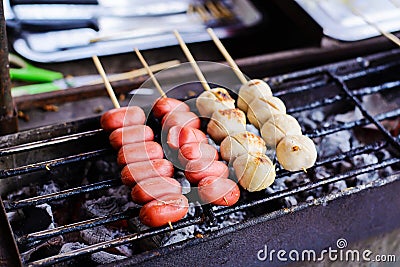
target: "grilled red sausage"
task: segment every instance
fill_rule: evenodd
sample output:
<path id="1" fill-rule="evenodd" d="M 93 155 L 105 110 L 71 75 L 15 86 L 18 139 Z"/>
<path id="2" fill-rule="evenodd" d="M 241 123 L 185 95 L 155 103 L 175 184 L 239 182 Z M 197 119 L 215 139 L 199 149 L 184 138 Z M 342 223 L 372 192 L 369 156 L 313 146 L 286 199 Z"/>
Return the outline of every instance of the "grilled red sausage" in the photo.
<path id="1" fill-rule="evenodd" d="M 198 160 L 192 160 L 194 161 L 189 161 L 186 165 L 185 171 L 185 175 L 187 179 L 190 183 L 195 184 L 199 183 L 203 178 L 211 176 L 215 176 L 223 178 L 227 178 L 229 175 L 229 170 L 227 166 L 224 162 L 220 161 L 212 161 L 212 162 L 205 160 L 206 161 Z"/>
<path id="2" fill-rule="evenodd" d="M 219 155 L 217 149 L 210 145 L 211 144 L 203 143 L 187 143 L 189 144 L 185 144 L 179 148 L 178 155 L 178 159 L 180 163 L 184 166 L 186 166 L 187 162 L 191 160 L 197 161 L 196 160 L 208 162 L 209 165 L 213 160 L 218 160 Z"/>
<path id="3" fill-rule="evenodd" d="M 164 155 L 161 145 L 156 142 L 152 141 L 146 141 L 148 142 L 143 142 L 128 144 L 121 147 L 118 153 L 117 157 L 117 161 L 119 165 L 123 165 L 131 163 L 138 162 L 155 159 L 163 159 Z"/>
<path id="4" fill-rule="evenodd" d="M 146 117 L 143 109 L 137 106 L 131 106 L 127 107 L 123 107 L 116 109 L 112 109 L 106 112 L 101 116 L 100 123 L 102 128 L 107 131 L 112 131 L 116 129 L 124 126 L 137 125 L 142 125 L 146 122 Z"/>
<path id="5" fill-rule="evenodd" d="M 133 188 L 131 192 L 131 196 L 133 201 L 140 204 L 144 204 L 160 197 L 167 194 L 182 194 L 182 189 L 181 185 L 176 179 L 167 177 L 152 177 L 138 182 Z"/>
<path id="6" fill-rule="evenodd" d="M 172 177 L 174 174 L 174 168 L 173 164 L 169 161 L 165 159 L 155 159 L 153 160 L 149 160 L 127 164 L 121 171 L 121 179 L 124 185 L 133 186 L 138 182 L 148 178 L 161 176 L 162 177 Z"/>
<path id="7" fill-rule="evenodd" d="M 171 127 L 168 132 L 167 139 L 167 143 L 171 149 L 177 150 L 178 148 L 187 143 L 207 143 L 208 141 L 207 136 L 200 130 L 196 128 L 188 126 L 186 126 L 182 127 L 177 125 L 172 127 Z"/>
<path id="8" fill-rule="evenodd" d="M 226 206 L 230 206 L 235 204 L 239 200 L 240 194 L 240 190 L 236 183 L 229 179 L 218 177 L 212 176 L 204 178 L 199 182 L 198 187 L 198 193 L 201 200 L 205 203 L 209 203 L 217 205 Z"/>
<path id="9" fill-rule="evenodd" d="M 189 205 L 188 204 L 188 199 L 184 195 L 180 194 L 168 194 L 170 195 L 165 195 L 149 202 L 142 207 L 139 214 L 140 221 L 144 224 L 151 227 L 157 227 L 165 225 L 175 222 L 183 218 L 187 214 Z"/>
<path id="10" fill-rule="evenodd" d="M 153 107 L 153 115 L 157 118 L 161 118 L 166 114 L 172 111 L 190 111 L 190 107 L 185 103 L 179 100 L 173 98 L 169 98 L 167 97 L 165 98 L 159 98 L 155 103 Z"/>
<path id="11" fill-rule="evenodd" d="M 167 113 L 163 118 L 161 123 L 162 125 L 162 130 L 166 132 L 168 132 L 170 128 L 177 125 L 180 126 L 190 126 L 199 129 L 201 125 L 201 122 L 199 117 L 194 113 L 189 111 L 190 112 L 184 111 L 172 111 L 174 112 Z"/>
<path id="12" fill-rule="evenodd" d="M 113 148 L 118 149 L 127 144 L 154 140 L 154 134 L 152 130 L 149 126 L 145 125 L 131 125 L 133 126 L 128 126 L 120 128 L 117 129 L 112 132 L 109 137 L 110 143 Z"/>

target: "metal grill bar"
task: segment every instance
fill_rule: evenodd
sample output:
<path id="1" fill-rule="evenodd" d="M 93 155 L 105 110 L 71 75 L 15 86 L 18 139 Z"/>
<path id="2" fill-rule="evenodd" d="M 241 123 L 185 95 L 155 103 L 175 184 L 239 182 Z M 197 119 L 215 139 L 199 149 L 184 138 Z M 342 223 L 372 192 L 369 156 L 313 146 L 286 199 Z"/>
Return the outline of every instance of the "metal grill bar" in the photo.
<path id="1" fill-rule="evenodd" d="M 380 92 L 385 90 L 392 89 L 397 88 L 395 87 L 400 87 L 400 80 L 398 81 L 394 81 L 388 82 L 375 86 L 369 87 L 365 87 L 357 90 L 353 90 L 352 93 L 353 95 L 358 96 L 367 95 Z"/>
<path id="2" fill-rule="evenodd" d="M 0 170 L 0 179 L 8 178 L 9 177 L 24 174 L 31 173 L 36 171 L 45 170 L 49 171 L 51 167 L 59 166 L 71 163 L 85 160 L 104 155 L 110 152 L 110 149 L 101 149 L 96 151 L 87 152 L 62 158 L 60 158 L 22 166 L 16 168 L 5 170 Z"/>
<path id="3" fill-rule="evenodd" d="M 363 106 L 361 102 L 358 99 L 358 98 L 353 95 L 346 84 L 342 82 L 342 77 L 335 77 L 342 85 L 342 89 L 352 100 L 359 109 L 361 113 L 383 133 L 388 141 L 395 147 L 400 151 L 400 144 L 397 140 L 397 138 L 395 138 L 390 134 L 388 130 L 387 131 L 379 121 L 380 120 L 373 117 Z M 397 110 L 400 111 L 400 109 Z"/>
<path id="4" fill-rule="evenodd" d="M 7 211 L 18 209 L 30 206 L 34 206 L 53 201 L 68 198 L 77 195 L 104 189 L 110 188 L 117 185 L 120 185 L 121 183 L 120 179 L 113 179 L 90 184 L 88 185 L 73 188 L 50 194 L 39 196 L 34 197 L 16 201 L 4 201 L 4 206 Z"/>
<path id="5" fill-rule="evenodd" d="M 287 90 L 281 90 L 274 93 L 274 96 L 279 97 L 289 94 L 299 93 L 323 86 L 325 86 L 327 85 L 327 81 L 318 81 L 316 82 L 304 85 L 293 87 Z"/>
<path id="6" fill-rule="evenodd" d="M 287 109 L 287 113 L 289 114 L 299 112 L 313 109 L 329 105 L 347 98 L 341 95 L 336 95 L 336 96 L 329 98 L 325 98 L 321 101 L 315 101 L 306 105 L 301 106 Z"/>
<path id="7" fill-rule="evenodd" d="M 132 216 L 137 216 L 139 212 L 136 208 L 125 212 L 118 213 L 110 215 L 104 216 L 99 217 L 83 221 L 62 226 L 25 235 L 18 238 L 17 241 L 20 244 L 26 244 L 32 242 L 49 238 L 71 232 L 83 230 L 106 224 L 120 220 L 127 219 Z"/>
<path id="8" fill-rule="evenodd" d="M 389 63 L 372 68 L 362 69 L 364 70 L 352 72 L 344 75 L 340 75 L 342 81 L 347 81 L 362 77 L 379 72 L 381 72 L 393 67 L 398 66 L 400 63 L 396 61 L 391 61 L 393 62 Z"/>
<path id="9" fill-rule="evenodd" d="M 94 253 L 108 248 L 115 247 L 125 244 L 137 241 L 142 239 L 151 237 L 153 236 L 170 232 L 171 230 L 169 226 L 164 226 L 166 227 L 153 228 L 142 232 L 129 235 L 108 241 L 103 242 L 92 245 L 66 253 L 57 255 L 44 259 L 32 262 L 27 265 L 31 267 L 36 266 L 46 266 L 61 262 L 79 256 Z M 201 223 L 203 222 L 203 219 L 199 217 L 195 218 L 188 218 L 172 224 L 173 229 L 179 229 Z"/>
<path id="10" fill-rule="evenodd" d="M 345 99 L 349 99 L 347 96 L 339 94 L 329 98 L 324 98 L 322 101 L 320 100 L 309 103 L 309 104 L 293 108 L 288 109 L 286 113 L 294 113 L 313 109 L 325 106 L 341 101 Z M 384 83 L 383 84 L 371 87 L 366 87 L 356 90 L 352 91 L 352 94 L 356 96 L 362 96 L 376 93 L 391 89 L 393 89 L 397 87 L 400 87 L 400 81 L 394 81 L 390 82 Z"/>
<path id="11" fill-rule="evenodd" d="M 2 148 L 0 150 L 0 156 L 4 156 L 21 152 L 28 151 L 49 146 L 52 146 L 58 144 L 77 140 L 96 135 L 105 132 L 101 129 L 97 129 L 93 130 L 69 135 L 51 138 L 50 139 L 42 140 L 34 142 L 26 143 L 10 147 Z"/>
<path id="12" fill-rule="evenodd" d="M 344 130 L 352 129 L 353 128 L 359 126 L 364 126 L 372 123 L 368 120 L 369 119 L 364 118 L 359 120 L 344 123 L 339 126 L 330 127 L 319 129 L 317 129 L 309 133 L 305 134 L 311 138 L 319 137 L 327 135 Z M 375 120 L 378 121 L 386 120 L 387 119 L 391 119 L 400 116 L 400 108 L 395 110 L 384 113 L 378 114 L 380 115 L 375 116 Z"/>

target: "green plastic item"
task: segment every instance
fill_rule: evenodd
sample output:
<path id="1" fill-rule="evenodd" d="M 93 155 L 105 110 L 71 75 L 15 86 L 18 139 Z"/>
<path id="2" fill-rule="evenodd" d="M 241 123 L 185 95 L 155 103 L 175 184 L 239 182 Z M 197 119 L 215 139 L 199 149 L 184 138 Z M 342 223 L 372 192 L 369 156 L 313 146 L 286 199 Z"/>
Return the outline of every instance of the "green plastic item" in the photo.
<path id="1" fill-rule="evenodd" d="M 63 77 L 63 74 L 59 72 L 54 71 L 36 67 L 30 64 L 23 59 L 14 54 L 10 53 L 9 58 L 10 63 L 18 66 L 21 68 L 10 68 L 10 78 L 13 80 L 20 80 L 34 82 L 49 82 L 64 78 Z"/>
<path id="2" fill-rule="evenodd" d="M 43 93 L 60 90 L 62 89 L 57 85 L 51 82 L 49 83 L 44 83 L 28 85 L 20 86 L 12 88 L 11 91 L 12 96 L 15 97 L 23 95 L 31 95 L 36 94 Z"/>

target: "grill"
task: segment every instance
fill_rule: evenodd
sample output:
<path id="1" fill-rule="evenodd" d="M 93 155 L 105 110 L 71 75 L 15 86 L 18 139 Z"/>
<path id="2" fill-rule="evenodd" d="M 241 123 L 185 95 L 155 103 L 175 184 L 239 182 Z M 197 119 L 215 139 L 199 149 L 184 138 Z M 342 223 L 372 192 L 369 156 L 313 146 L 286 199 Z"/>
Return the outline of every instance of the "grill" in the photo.
<path id="1" fill-rule="evenodd" d="M 398 211 L 400 200 L 397 193 L 400 188 L 399 88 L 400 50 L 396 49 L 345 61 L 268 78 L 275 96 L 280 97 L 287 105 L 287 112 L 299 120 L 305 134 L 313 139 L 317 145 L 319 157 L 314 167 L 306 172 L 288 172 L 278 167 L 276 182 L 270 189 L 254 193 L 242 192 L 241 200 L 233 207 L 222 207 L 193 205 L 191 214 L 173 225 L 173 230 L 169 226 L 149 229 L 132 229 L 131 224 L 138 215 L 139 207 L 134 205 L 124 210 L 100 216 L 84 217 L 75 214 L 71 207 L 79 208 L 88 199 L 100 198 L 104 192 L 121 187 L 115 152 L 109 147 L 107 135 L 100 129 L 98 116 L 68 123 L 43 127 L 1 137 L 0 150 L 1 164 L 5 166 L 0 172 L 1 193 L 3 210 L 1 214 L 3 237 L 10 247 L 9 261 L 16 265 L 31 266 L 44 266 L 76 261 L 93 263 L 93 255 L 102 251 L 118 254 L 114 248 L 126 245 L 134 247 L 132 255 L 117 259 L 109 266 L 137 265 L 150 266 L 156 263 L 161 266 L 197 264 L 206 260 L 210 265 L 231 264 L 258 264 L 256 253 L 266 244 L 280 248 L 314 248 L 319 250 L 331 244 L 343 233 L 350 242 L 399 227 L 400 215 Z M 69 240 L 77 240 L 80 232 L 104 225 L 125 228 L 124 233 L 109 239 L 103 240 L 62 253 L 49 253 L 51 247 Z M 35 215 L 30 215 L 34 208 L 46 204 L 53 210 L 55 221 L 65 210 L 63 206 L 67 206 L 73 215 L 48 229 L 37 227 L 24 227 L 35 221 Z M 140 244 L 170 235 L 193 226 L 206 229 L 166 246 L 135 249 Z M 365 102 L 365 97 L 378 95 L 390 102 L 397 103 L 397 107 L 375 114 Z M 326 139 L 349 132 L 350 144 L 345 152 L 326 148 Z M 35 188 L 53 180 L 61 189 L 40 195 L 33 192 L 15 193 L 21 188 Z M 327 118 L 335 118 L 356 109 L 360 115 L 354 119 L 339 121 Z M 374 161 L 351 165 L 347 163 L 374 154 Z M 220 223 L 225 219 L 243 213 L 244 218 L 229 224 Z M 322 115 L 314 123 L 306 122 L 306 117 Z M 11 215 L 22 216 L 22 226 L 14 221 Z M 227 255 L 242 255 L 244 251 L 249 253 L 240 258 Z M 386 128 L 388 122 L 398 127 Z M 272 262 L 272 266 L 284 263 Z"/>

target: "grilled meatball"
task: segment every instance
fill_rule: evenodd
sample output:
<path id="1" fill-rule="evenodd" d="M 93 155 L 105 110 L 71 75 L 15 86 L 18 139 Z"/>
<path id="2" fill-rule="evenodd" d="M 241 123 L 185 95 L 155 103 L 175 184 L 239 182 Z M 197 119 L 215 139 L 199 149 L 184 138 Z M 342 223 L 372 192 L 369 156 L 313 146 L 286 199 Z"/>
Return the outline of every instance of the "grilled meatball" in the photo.
<path id="1" fill-rule="evenodd" d="M 262 80 L 258 79 L 252 79 L 245 84 L 240 87 L 239 92 L 237 103 L 238 108 L 245 112 L 247 112 L 248 106 L 255 98 L 272 96 L 272 92 L 268 84 Z"/>
<path id="2" fill-rule="evenodd" d="M 286 113 L 286 107 L 283 101 L 276 97 L 271 96 L 271 97 L 260 98 L 256 98 L 250 103 L 248 107 L 247 116 L 250 122 L 256 127 L 260 129 L 264 123 L 268 120 L 275 114 L 282 114 Z"/>
<path id="3" fill-rule="evenodd" d="M 302 133 L 301 127 L 296 119 L 290 115 L 286 114 L 274 114 L 268 121 L 263 124 L 260 131 L 262 137 L 268 146 L 275 148 L 278 144 L 285 136 L 290 135 L 301 135 Z"/>
<path id="4" fill-rule="evenodd" d="M 302 135 L 288 135 L 282 139 L 279 143 L 277 147 L 276 152 L 277 159 L 283 168 L 289 171 L 293 171 L 304 170 L 311 167 L 315 164 L 317 157 L 317 151 L 314 143 L 309 137 Z"/>
<path id="5" fill-rule="evenodd" d="M 228 162 L 232 162 L 239 156 L 243 154 L 251 153 L 255 153 L 259 152 L 264 154 L 266 152 L 266 148 L 264 140 L 256 134 L 246 131 L 246 132 L 235 134 L 237 135 L 228 136 L 221 142 L 220 147 L 220 152 L 222 159 Z"/>
<path id="6" fill-rule="evenodd" d="M 205 91 L 197 97 L 196 102 L 196 106 L 200 115 L 203 117 L 210 118 L 214 112 L 218 110 L 231 109 L 235 109 L 235 100 L 231 98 L 227 90 L 220 88 L 214 88 L 209 91 Z"/>
<path id="7" fill-rule="evenodd" d="M 223 110 L 218 110 L 213 113 L 210 121 L 207 126 L 207 132 L 213 140 L 217 143 L 221 142 L 226 136 L 231 135 L 242 132 L 246 131 L 246 116 L 244 112 L 239 109 L 227 109 Z"/>
<path id="8" fill-rule="evenodd" d="M 269 186 L 274 182 L 276 176 L 275 167 L 269 158 L 265 154 L 259 153 L 250 153 L 246 154 L 243 154 L 236 158 L 232 165 L 234 169 L 240 185 L 245 189 L 251 192 L 263 190 Z"/>

